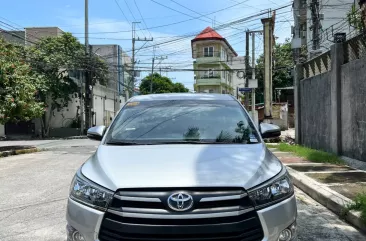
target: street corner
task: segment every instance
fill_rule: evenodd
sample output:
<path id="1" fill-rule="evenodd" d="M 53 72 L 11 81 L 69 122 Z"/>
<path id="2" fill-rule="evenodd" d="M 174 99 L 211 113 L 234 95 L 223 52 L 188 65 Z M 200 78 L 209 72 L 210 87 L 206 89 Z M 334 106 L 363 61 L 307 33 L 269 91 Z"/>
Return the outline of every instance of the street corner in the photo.
<path id="1" fill-rule="evenodd" d="M 311 197 L 315 200 L 358 229 L 366 233 L 365 223 L 362 217 L 362 213 L 351 208 L 354 204 L 353 198 L 361 191 L 366 189 L 366 188 L 362 189 L 363 183 L 361 184 L 357 182 L 353 183 L 353 188 L 349 189 L 347 185 L 356 178 L 359 182 L 359 172 L 355 172 L 354 169 L 347 166 L 342 166 L 322 164 L 317 164 L 311 163 L 303 164 L 299 164 L 287 165 L 290 176 L 295 186 Z M 298 201 L 307 204 L 302 195 L 297 196 Z M 366 171 L 362 173 L 366 175 Z"/>

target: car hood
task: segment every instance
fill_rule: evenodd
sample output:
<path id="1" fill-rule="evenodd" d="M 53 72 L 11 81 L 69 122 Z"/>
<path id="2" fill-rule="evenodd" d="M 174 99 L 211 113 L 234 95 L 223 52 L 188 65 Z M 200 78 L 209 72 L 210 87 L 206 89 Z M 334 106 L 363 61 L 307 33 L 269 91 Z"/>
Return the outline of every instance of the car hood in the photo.
<path id="1" fill-rule="evenodd" d="M 282 165 L 278 159 L 268 150 L 264 144 L 260 143 L 258 144 L 239 145 L 233 144 L 215 144 L 211 145 L 185 144 L 126 146 L 118 146 L 100 145 L 95 153 L 83 166 L 81 171 L 84 176 L 96 183 L 109 189 L 114 191 L 120 188 L 178 187 L 242 187 L 248 189 L 260 184 L 278 174 L 282 170 Z"/>

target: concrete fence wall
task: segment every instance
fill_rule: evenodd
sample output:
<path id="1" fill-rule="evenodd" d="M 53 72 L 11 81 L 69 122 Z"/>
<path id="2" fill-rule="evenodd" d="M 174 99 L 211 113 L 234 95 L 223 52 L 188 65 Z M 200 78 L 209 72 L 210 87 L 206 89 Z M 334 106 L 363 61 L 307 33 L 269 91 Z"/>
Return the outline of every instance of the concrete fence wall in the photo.
<path id="1" fill-rule="evenodd" d="M 331 68 L 327 71 L 322 71 L 316 75 L 310 77 L 305 72 L 315 64 L 310 61 L 296 66 L 294 83 L 295 85 L 295 112 L 296 118 L 295 123 L 297 143 L 313 148 L 322 150 L 360 160 L 366 162 L 366 60 L 366 56 L 360 56 L 359 59 L 352 60 L 348 60 L 345 56 L 347 45 L 342 43 L 337 43 L 332 46 L 330 52 L 330 64 Z"/>
<path id="2" fill-rule="evenodd" d="M 342 80 L 341 85 L 341 129 L 342 137 L 341 146 L 342 154 L 348 157 L 364 161 L 366 162 L 366 57 L 358 60 L 355 60 L 342 66 L 341 71 Z"/>
<path id="3" fill-rule="evenodd" d="M 304 145 L 312 148 L 330 151 L 330 125 L 331 120 L 330 113 L 330 107 L 331 103 L 330 94 L 330 73 L 324 73 L 311 78 L 302 80 L 300 83 L 301 98 L 300 102 L 301 116 L 301 131 L 302 133 L 300 142 Z"/>

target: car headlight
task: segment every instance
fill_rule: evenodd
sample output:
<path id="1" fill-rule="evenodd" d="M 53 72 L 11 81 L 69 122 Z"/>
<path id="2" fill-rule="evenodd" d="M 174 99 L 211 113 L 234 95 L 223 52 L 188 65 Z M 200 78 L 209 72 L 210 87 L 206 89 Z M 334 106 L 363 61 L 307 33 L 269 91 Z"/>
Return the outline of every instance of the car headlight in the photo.
<path id="1" fill-rule="evenodd" d="M 285 170 L 284 174 L 280 175 L 280 177 L 272 181 L 267 184 L 263 185 L 258 188 L 249 191 L 249 196 L 254 203 L 256 207 L 262 207 L 280 201 L 293 195 L 294 191 L 293 185 L 288 174 L 286 170 Z"/>
<path id="2" fill-rule="evenodd" d="M 71 184 L 70 189 L 70 198 L 85 205 L 101 210 L 105 211 L 113 197 L 113 192 L 98 185 L 88 180 L 83 176 L 79 170 L 74 177 Z"/>

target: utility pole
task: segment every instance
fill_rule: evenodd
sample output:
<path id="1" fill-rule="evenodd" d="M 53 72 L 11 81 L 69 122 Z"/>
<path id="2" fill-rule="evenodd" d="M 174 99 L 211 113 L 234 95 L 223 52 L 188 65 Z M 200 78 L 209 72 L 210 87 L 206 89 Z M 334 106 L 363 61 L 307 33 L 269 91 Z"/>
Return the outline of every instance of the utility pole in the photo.
<path id="1" fill-rule="evenodd" d="M 265 119 L 270 119 L 272 116 L 272 59 L 273 47 L 273 43 L 274 37 L 273 39 L 274 22 L 275 12 L 272 17 L 261 19 L 261 21 L 263 25 L 264 45 L 264 99 L 265 103 L 264 114 Z"/>
<path id="2" fill-rule="evenodd" d="M 130 96 L 129 95 L 129 90 L 131 86 L 131 82 L 134 83 L 135 81 L 135 41 L 136 43 L 135 36 L 135 27 L 136 23 L 141 23 L 139 22 L 132 22 L 132 64 L 132 73 L 131 80 L 128 81 L 126 90 L 126 101 L 128 100 Z"/>
<path id="3" fill-rule="evenodd" d="M 85 108 L 85 127 L 83 126 L 82 128 L 84 133 L 84 128 L 88 130 L 91 126 L 91 98 L 90 79 L 91 76 L 89 71 L 91 70 L 89 69 L 90 63 L 89 42 L 89 31 L 88 10 L 88 0 L 85 0 L 85 47 L 86 63 L 89 63 L 86 65 L 85 74 L 85 81 L 84 85 L 85 89 L 85 98 L 84 102 Z M 83 116 L 83 112 L 81 116 Z M 80 97 L 83 98 L 83 96 Z"/>
<path id="4" fill-rule="evenodd" d="M 164 56 L 156 57 L 155 56 L 155 47 L 154 50 L 152 61 L 152 70 L 151 74 L 150 89 L 150 93 L 152 93 L 153 82 L 154 74 L 154 61 L 156 60 L 160 60 L 159 65 L 163 60 L 168 58 L 167 56 L 163 57 Z M 161 66 L 160 68 L 160 76 L 161 74 Z"/>
<path id="5" fill-rule="evenodd" d="M 79 83 L 80 85 L 80 98 L 79 96 L 80 104 L 80 118 L 81 124 L 80 129 L 81 127 L 80 134 L 81 136 L 84 135 L 84 108 L 83 91 L 84 93 L 83 88 L 83 84 L 85 81 L 85 76 L 83 76 L 80 81 Z"/>
<path id="6" fill-rule="evenodd" d="M 313 50 L 317 50 L 320 49 L 320 37 L 319 32 L 321 25 L 320 27 L 319 10 L 319 4 L 318 0 L 312 0 L 311 5 L 310 3 L 311 16 L 313 25 L 311 26 L 312 30 L 312 39 L 313 43 L 312 48 Z"/>
<path id="7" fill-rule="evenodd" d="M 246 32 L 246 38 L 245 55 L 245 68 L 244 85 L 245 88 L 248 88 L 249 86 L 248 72 L 250 68 L 249 61 L 249 37 L 250 33 L 248 29 Z M 244 104 L 246 108 L 247 109 L 248 109 L 249 103 L 249 96 L 246 91 L 245 93 L 244 91 L 245 95 Z"/>
<path id="8" fill-rule="evenodd" d="M 255 32 L 250 33 L 252 34 L 252 79 L 254 82 L 255 78 Z M 255 88 L 252 88 L 252 118 L 254 122 L 256 118 L 255 117 Z"/>
<path id="9" fill-rule="evenodd" d="M 154 75 L 154 68 L 155 52 L 155 48 L 157 47 L 153 46 L 153 51 L 152 66 L 151 76 L 150 85 L 150 95 L 152 92 L 153 83 Z"/>
<path id="10" fill-rule="evenodd" d="M 132 22 L 132 72 L 132 79 L 131 81 L 134 85 L 135 81 L 135 62 L 136 64 L 135 57 L 135 45 L 136 41 L 142 41 L 146 42 L 149 41 L 153 41 L 153 39 L 154 38 L 148 39 L 146 37 L 143 39 L 137 38 L 136 40 L 135 36 L 136 28 L 136 24 L 141 23 L 139 22 Z M 127 90 L 126 95 L 127 99 L 129 99 L 128 91 Z M 131 88 L 131 83 L 128 83 L 128 88 Z"/>

